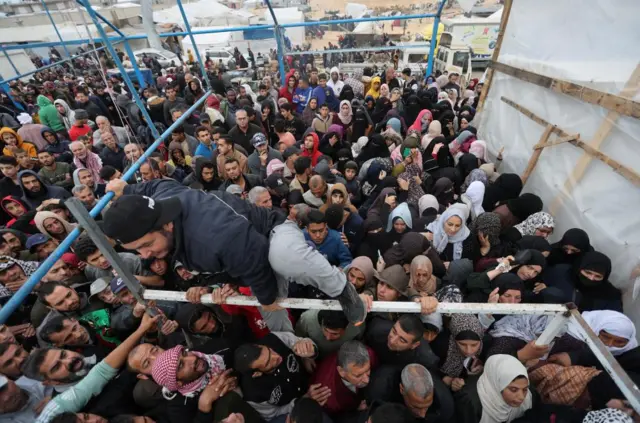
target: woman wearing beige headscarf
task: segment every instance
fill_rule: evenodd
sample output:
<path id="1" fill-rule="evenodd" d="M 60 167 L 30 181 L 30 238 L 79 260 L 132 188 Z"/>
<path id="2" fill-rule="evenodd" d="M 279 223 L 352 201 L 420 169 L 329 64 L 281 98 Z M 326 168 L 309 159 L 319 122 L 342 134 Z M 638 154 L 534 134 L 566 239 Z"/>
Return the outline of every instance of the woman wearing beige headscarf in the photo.
<path id="1" fill-rule="evenodd" d="M 410 278 L 409 285 L 410 295 L 430 296 L 434 294 L 437 288 L 437 279 L 433 274 L 433 266 L 429 258 L 423 255 L 418 255 L 411 261 L 410 270 Z"/>
<path id="2" fill-rule="evenodd" d="M 434 120 L 429 124 L 427 133 L 422 137 L 421 141 L 421 145 L 424 151 L 430 143 L 435 137 L 442 136 L 442 127 L 441 122 L 437 120 Z"/>

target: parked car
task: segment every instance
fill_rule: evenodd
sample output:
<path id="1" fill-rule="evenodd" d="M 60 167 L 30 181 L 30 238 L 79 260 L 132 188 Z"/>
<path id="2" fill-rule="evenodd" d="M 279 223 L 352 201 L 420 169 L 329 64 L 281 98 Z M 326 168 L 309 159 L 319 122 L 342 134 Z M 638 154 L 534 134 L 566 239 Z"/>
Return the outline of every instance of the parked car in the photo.
<path id="1" fill-rule="evenodd" d="M 152 48 L 144 48 L 146 49 L 135 50 L 134 53 L 137 62 L 141 64 L 142 62 L 143 54 L 146 54 L 148 57 L 155 58 L 163 68 L 169 67 L 172 61 L 177 65 L 180 61 L 175 53 L 165 50 L 160 50 Z"/>

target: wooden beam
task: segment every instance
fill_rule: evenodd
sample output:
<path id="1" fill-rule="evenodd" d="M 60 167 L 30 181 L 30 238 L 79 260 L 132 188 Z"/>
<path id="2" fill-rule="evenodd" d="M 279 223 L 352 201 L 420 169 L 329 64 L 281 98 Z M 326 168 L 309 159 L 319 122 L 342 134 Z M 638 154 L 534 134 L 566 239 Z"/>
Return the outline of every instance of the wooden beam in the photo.
<path id="1" fill-rule="evenodd" d="M 555 141 L 551 142 L 541 143 L 537 144 L 534 146 L 534 150 L 543 149 L 543 148 L 557 145 L 569 142 L 578 140 L 580 138 L 580 134 L 575 134 L 566 137 L 562 137 Z"/>
<path id="2" fill-rule="evenodd" d="M 549 209 L 551 214 L 555 214 L 557 210 L 563 202 L 563 198 L 568 198 L 573 187 L 583 178 L 587 168 L 593 158 L 591 154 L 584 154 L 576 164 L 572 173 L 567 179 L 562 189 L 558 192 Z M 594 136 L 589 145 L 598 151 L 621 115 L 617 112 L 609 111 Z M 634 98 L 636 94 L 640 91 L 640 62 L 634 70 L 619 95 L 624 98 Z"/>
<path id="3" fill-rule="evenodd" d="M 626 166 L 611 158 L 597 149 L 583 141 L 582 139 L 578 138 L 572 141 L 566 141 L 584 150 L 587 155 L 591 158 L 595 158 L 610 166 L 616 172 L 635 185 L 640 187 L 640 174 Z M 500 99 L 537 123 L 546 126 L 552 126 L 551 132 L 562 137 L 570 137 L 572 136 L 556 126 L 554 126 L 544 119 L 522 106 L 505 97 Z M 535 152 L 540 152 L 543 150 L 539 149 Z M 525 181 L 523 179 L 523 186 Z"/>
<path id="4" fill-rule="evenodd" d="M 636 118 L 640 118 L 640 102 L 633 101 L 632 99 L 590 88 L 582 85 L 559 79 L 546 76 L 526 70 L 497 62 L 492 62 L 488 65 L 497 71 L 550 90 L 562 94 L 581 100 L 587 103 L 597 105 L 620 114 Z"/>
<path id="5" fill-rule="evenodd" d="M 502 44 L 511 12 L 513 0 L 505 0 L 503 10 L 502 16 L 499 28 L 499 32 L 495 48 L 492 55 L 491 62 L 497 62 L 500 54 Z M 489 90 L 493 79 L 494 69 L 492 68 L 488 68 L 486 77 L 479 101 L 477 111 L 478 112 L 482 111 Z"/>
<path id="6" fill-rule="evenodd" d="M 535 149 L 521 178 L 522 180 L 522 185 L 525 186 L 528 179 L 535 168 L 542 152 L 542 148 L 538 149 Z M 548 140 L 554 129 L 554 125 L 548 124 L 545 129 L 539 140 L 538 145 L 546 145 Z"/>

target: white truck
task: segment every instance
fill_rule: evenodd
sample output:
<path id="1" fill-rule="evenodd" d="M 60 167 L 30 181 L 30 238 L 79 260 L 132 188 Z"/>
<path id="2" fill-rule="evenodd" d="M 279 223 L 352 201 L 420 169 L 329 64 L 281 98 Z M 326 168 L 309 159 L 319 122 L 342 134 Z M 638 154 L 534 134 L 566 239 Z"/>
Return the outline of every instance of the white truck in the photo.
<path id="1" fill-rule="evenodd" d="M 475 68 L 486 67 L 492 55 L 497 42 L 501 15 L 497 13 L 487 18 L 467 18 L 463 16 L 452 19 L 443 19 L 444 31 L 451 34 L 456 43 L 461 43 L 467 45 L 471 50 L 471 59 Z"/>

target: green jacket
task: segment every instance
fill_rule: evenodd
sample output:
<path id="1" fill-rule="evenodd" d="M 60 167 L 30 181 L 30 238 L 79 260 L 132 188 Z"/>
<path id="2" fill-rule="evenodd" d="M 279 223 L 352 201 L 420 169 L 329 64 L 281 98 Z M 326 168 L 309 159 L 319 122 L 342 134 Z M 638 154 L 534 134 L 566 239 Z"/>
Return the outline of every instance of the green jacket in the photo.
<path id="1" fill-rule="evenodd" d="M 42 95 L 38 95 L 37 100 L 37 104 L 39 107 L 39 114 L 40 122 L 44 125 L 48 126 L 54 131 L 60 131 L 66 129 L 59 115 L 57 110 L 51 101 L 46 96 Z"/>

